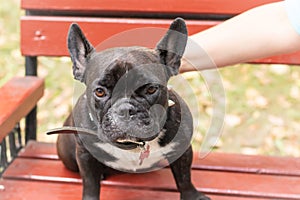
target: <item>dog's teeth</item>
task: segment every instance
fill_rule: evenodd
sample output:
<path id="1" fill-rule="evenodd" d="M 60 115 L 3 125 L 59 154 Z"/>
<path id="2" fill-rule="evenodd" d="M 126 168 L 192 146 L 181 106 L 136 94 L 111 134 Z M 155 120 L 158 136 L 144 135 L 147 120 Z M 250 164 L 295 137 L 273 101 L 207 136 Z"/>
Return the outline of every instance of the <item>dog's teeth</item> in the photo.
<path id="1" fill-rule="evenodd" d="M 142 144 L 139 144 L 139 147 L 142 149 L 140 150 L 145 150 L 145 148 L 146 142 L 142 142 Z"/>
<path id="2" fill-rule="evenodd" d="M 168 106 L 170 107 L 176 104 L 175 103 L 175 102 L 171 100 L 168 100 Z"/>
<path id="3" fill-rule="evenodd" d="M 142 146 L 146 143 L 144 142 L 139 142 L 131 140 L 122 139 L 118 139 L 117 142 L 120 143 L 132 143 Z"/>
<path id="4" fill-rule="evenodd" d="M 130 140 L 120 139 L 118 139 L 117 142 L 123 143 L 128 142 L 132 142 Z"/>

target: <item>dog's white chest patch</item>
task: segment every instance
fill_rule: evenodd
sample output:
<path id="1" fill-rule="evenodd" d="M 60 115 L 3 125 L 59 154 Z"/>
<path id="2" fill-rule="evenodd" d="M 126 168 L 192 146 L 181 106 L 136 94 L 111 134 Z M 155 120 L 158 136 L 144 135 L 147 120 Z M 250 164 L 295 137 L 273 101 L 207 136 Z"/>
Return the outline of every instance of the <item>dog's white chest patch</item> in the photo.
<path id="1" fill-rule="evenodd" d="M 114 146 L 110 144 L 101 144 L 101 148 L 111 155 L 117 159 L 114 161 L 104 161 L 104 164 L 118 170 L 121 170 L 129 172 L 138 172 L 136 171 L 144 172 L 145 170 L 149 171 L 164 167 L 169 164 L 166 159 L 166 155 L 171 152 L 175 151 L 176 144 L 174 143 L 167 144 L 166 146 L 162 147 L 159 144 L 159 138 L 163 136 L 165 132 L 161 132 L 159 136 L 155 139 L 146 143 L 143 147 L 139 147 L 135 149 L 131 150 L 124 150 Z"/>

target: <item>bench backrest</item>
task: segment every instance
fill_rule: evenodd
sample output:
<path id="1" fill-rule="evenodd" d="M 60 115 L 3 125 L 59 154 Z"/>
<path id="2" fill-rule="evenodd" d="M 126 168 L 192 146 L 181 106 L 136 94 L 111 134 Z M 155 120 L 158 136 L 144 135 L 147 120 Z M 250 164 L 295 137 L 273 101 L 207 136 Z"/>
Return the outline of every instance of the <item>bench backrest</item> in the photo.
<path id="1" fill-rule="evenodd" d="M 223 20 L 233 16 L 253 7 L 272 2 L 276 2 L 276 0 L 253 0 L 249 1 L 241 0 L 215 0 L 211 1 L 205 0 L 153 0 L 149 1 L 133 0 L 128 1 L 118 0 L 111 1 L 107 0 L 87 0 L 83 1 L 73 0 L 56 1 L 50 0 L 22 0 L 21 7 L 26 10 L 26 16 L 21 17 L 21 51 L 24 56 L 64 56 L 68 55 L 66 44 L 67 31 L 72 22 L 77 22 L 81 27 L 91 42 L 95 45 L 104 41 L 113 35 L 136 28 L 151 27 L 167 28 L 172 20 L 176 17 L 180 16 L 186 19 L 189 31 L 189 35 L 206 29 L 219 23 Z M 265 63 L 273 63 L 300 64 L 300 52 L 292 54 L 263 59 L 254 62 Z M 147 41 L 134 38 L 138 45 L 149 46 L 151 47 L 156 40 L 162 36 L 164 32 L 163 31 Z M 112 45 L 121 46 L 126 45 L 126 41 L 118 41 Z"/>

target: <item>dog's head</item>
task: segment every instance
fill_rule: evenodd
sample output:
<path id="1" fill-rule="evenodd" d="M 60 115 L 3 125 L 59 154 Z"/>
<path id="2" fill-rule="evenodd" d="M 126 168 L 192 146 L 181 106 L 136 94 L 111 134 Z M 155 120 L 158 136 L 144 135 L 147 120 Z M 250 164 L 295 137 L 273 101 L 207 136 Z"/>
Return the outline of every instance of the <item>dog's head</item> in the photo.
<path id="1" fill-rule="evenodd" d="M 183 20 L 179 18 L 173 22 L 165 35 L 158 43 L 155 49 L 150 49 L 142 47 L 126 47 L 114 48 L 99 52 L 98 53 L 84 35 L 77 24 L 72 24 L 69 31 L 68 38 L 68 47 L 73 65 L 73 72 L 74 78 L 86 84 L 85 97 L 88 103 L 88 112 L 98 129 L 98 133 L 107 140 L 119 147 L 125 149 L 133 149 L 147 141 L 153 140 L 161 133 L 166 119 L 166 112 L 168 105 L 168 95 L 167 82 L 171 76 L 178 74 L 181 58 L 185 48 L 187 40 L 187 31 L 186 26 Z"/>

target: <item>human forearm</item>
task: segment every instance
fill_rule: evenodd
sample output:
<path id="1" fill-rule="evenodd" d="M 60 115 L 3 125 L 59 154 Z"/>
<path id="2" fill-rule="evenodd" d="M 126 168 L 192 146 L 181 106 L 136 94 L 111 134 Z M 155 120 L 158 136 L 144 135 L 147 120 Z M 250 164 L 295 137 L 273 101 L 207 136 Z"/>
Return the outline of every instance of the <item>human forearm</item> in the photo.
<path id="1" fill-rule="evenodd" d="M 300 36 L 290 24 L 283 2 L 278 3 L 274 3 L 252 9 L 233 18 L 219 25 L 189 37 L 194 43 L 193 45 L 189 44 L 186 49 L 183 63 L 187 60 L 199 69 L 208 69 L 216 67 L 221 67 L 251 60 L 300 50 Z M 184 64 L 183 65 L 183 71 L 188 70 L 189 66 Z"/>

